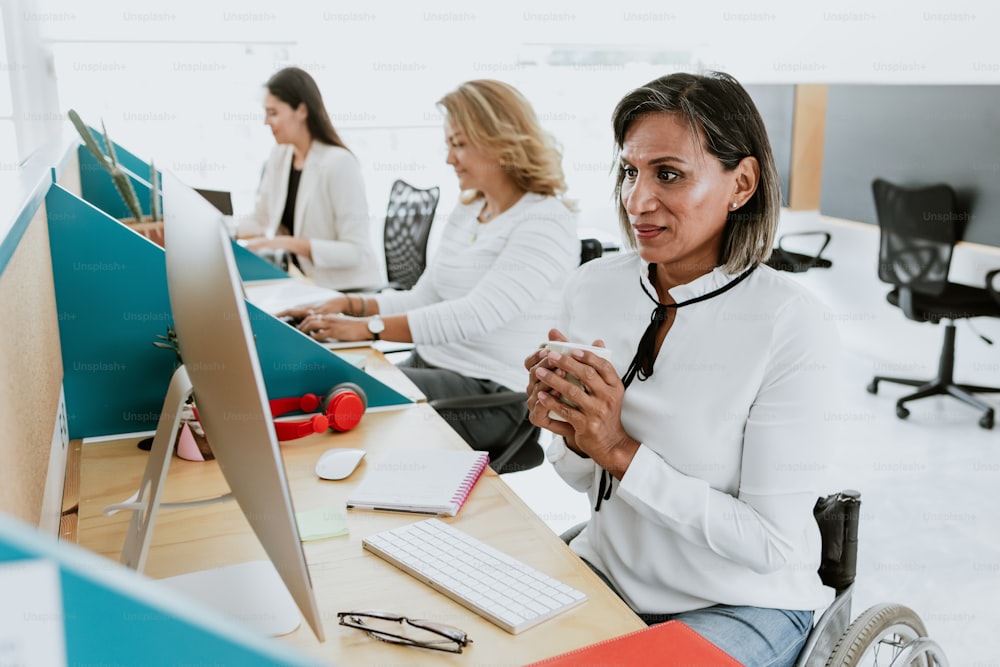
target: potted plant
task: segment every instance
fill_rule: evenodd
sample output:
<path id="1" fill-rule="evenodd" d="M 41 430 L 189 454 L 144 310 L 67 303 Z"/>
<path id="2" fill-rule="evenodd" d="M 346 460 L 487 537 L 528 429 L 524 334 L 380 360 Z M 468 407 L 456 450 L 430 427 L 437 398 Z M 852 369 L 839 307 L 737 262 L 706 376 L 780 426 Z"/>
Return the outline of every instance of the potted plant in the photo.
<path id="1" fill-rule="evenodd" d="M 108 152 L 104 153 L 89 128 L 74 109 L 70 109 L 68 115 L 87 148 L 100 165 L 106 169 L 132 216 L 121 221 L 139 233 L 161 246 L 163 245 L 163 222 L 160 210 L 159 177 L 154 162 L 150 162 L 150 216 L 144 216 L 131 180 L 119 163 L 114 145 L 109 136 L 102 118 L 101 124 L 104 142 Z"/>

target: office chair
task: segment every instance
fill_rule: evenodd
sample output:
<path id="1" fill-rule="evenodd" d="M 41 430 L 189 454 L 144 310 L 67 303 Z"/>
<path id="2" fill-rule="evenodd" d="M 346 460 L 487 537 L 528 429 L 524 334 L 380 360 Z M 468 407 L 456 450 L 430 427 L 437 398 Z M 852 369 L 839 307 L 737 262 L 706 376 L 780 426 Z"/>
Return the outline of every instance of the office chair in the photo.
<path id="1" fill-rule="evenodd" d="M 384 225 L 383 240 L 388 282 L 384 285 L 353 288 L 341 291 L 371 293 L 389 289 L 406 290 L 411 289 L 426 268 L 426 253 L 430 230 L 439 200 L 440 188 L 418 189 L 402 180 L 396 180 L 392 185 Z"/>
<path id="2" fill-rule="evenodd" d="M 832 262 L 828 259 L 820 257 L 832 239 L 831 235 L 824 231 L 807 231 L 805 232 L 790 232 L 779 237 L 778 241 L 766 263 L 769 266 L 777 270 L 798 273 L 814 268 L 831 268 Z M 818 251 L 813 255 L 792 251 L 783 247 L 783 242 L 787 237 L 820 236 L 824 239 Z"/>
<path id="3" fill-rule="evenodd" d="M 907 189 L 877 178 L 872 184 L 880 230 L 879 279 L 894 286 L 886 300 L 901 309 L 907 318 L 919 322 L 938 323 L 945 319 L 945 334 L 936 377 L 931 381 L 881 376 L 875 376 L 866 389 L 874 395 L 881 381 L 917 387 L 917 391 L 897 400 L 896 415 L 903 420 L 910 414 L 904 403 L 929 396 L 950 395 L 982 411 L 979 425 L 985 429 L 993 429 L 995 410 L 972 394 L 1000 392 L 1000 388 L 958 384 L 953 380 L 956 319 L 983 316 L 1000 317 L 1000 303 L 994 301 L 987 289 L 952 283 L 947 281 L 954 245 L 962 235 L 960 225 L 965 216 L 957 210 L 955 192 L 945 184 Z"/>
<path id="4" fill-rule="evenodd" d="M 489 450 L 491 468 L 499 474 L 528 470 L 541 464 L 544 460 L 544 453 L 538 440 L 541 432 L 539 427 L 535 426 L 526 418 L 519 424 L 502 445 Z M 446 419 L 465 419 L 478 410 L 527 402 L 527 393 L 509 391 L 491 394 L 430 400 L 429 405 L 437 411 Z M 600 257 L 603 253 L 604 246 L 598 239 L 589 238 L 581 240 L 581 264 Z"/>

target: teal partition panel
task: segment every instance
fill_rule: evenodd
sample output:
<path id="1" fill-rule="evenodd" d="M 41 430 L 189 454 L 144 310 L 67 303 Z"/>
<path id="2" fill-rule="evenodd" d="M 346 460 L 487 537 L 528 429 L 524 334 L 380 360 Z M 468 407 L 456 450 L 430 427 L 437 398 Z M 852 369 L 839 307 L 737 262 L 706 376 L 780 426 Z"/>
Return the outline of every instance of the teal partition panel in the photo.
<path id="1" fill-rule="evenodd" d="M 127 207 L 123 198 L 115 186 L 109 173 L 82 144 L 78 149 L 81 190 L 83 199 L 115 218 L 120 219 L 132 217 L 132 213 Z M 144 215 L 150 215 L 150 183 L 146 180 L 149 176 L 147 166 L 145 175 L 138 175 L 129 168 L 123 169 L 131 181 Z"/>
<path id="2" fill-rule="evenodd" d="M 121 165 L 132 173 L 140 176 L 148 181 L 150 176 L 150 163 L 140 158 L 133 153 L 116 142 L 112 142 L 115 148 L 116 155 Z M 90 127 L 91 131 L 100 147 L 107 153 L 107 148 L 102 133 L 94 127 Z"/>
<path id="3" fill-rule="evenodd" d="M 66 661 L 68 665 L 225 665 L 256 666 L 321 664 L 318 660 L 271 639 L 261 638 L 239 625 L 168 590 L 160 584 L 81 548 L 45 536 L 28 526 L 0 513 L 0 566 L 40 558 L 57 565 L 63 610 Z"/>
<path id="4" fill-rule="evenodd" d="M 80 161 L 80 193 L 84 199 L 114 218 L 131 218 L 132 214 L 107 171 L 88 150 L 86 146 L 79 146 L 76 151 Z M 150 215 L 150 194 L 151 187 L 147 179 L 149 175 L 139 176 L 129 169 L 123 169 L 131 181 L 143 215 Z M 159 210 L 163 211 L 163 202 L 161 197 Z"/>
<path id="5" fill-rule="evenodd" d="M 157 335 L 165 335 L 172 321 L 167 289 L 164 250 L 58 185 L 51 186 L 46 198 L 60 334 L 70 437 L 77 438 L 154 430 L 176 359 L 173 352 L 154 347 Z M 364 388 L 371 407 L 408 404 L 412 402 L 293 328 L 248 304 L 267 394 L 273 398 L 325 392 L 338 383 L 351 380 Z"/>
<path id="6" fill-rule="evenodd" d="M 82 199 L 116 219 L 133 217 L 106 170 L 102 167 L 85 146 L 81 145 L 77 148 L 79 163 Z M 241 278 L 246 281 L 288 279 L 289 275 L 244 247 L 234 244 L 234 253 Z M 149 165 L 115 143 L 116 154 L 133 184 L 144 215 L 150 215 L 150 200 Z M 102 148 L 106 145 L 98 132 L 95 137 Z M 158 170 L 160 175 L 162 183 L 162 171 Z M 163 207 L 161 195 L 161 212 Z"/>
<path id="7" fill-rule="evenodd" d="M 234 242 L 233 249 L 238 271 L 243 281 L 258 281 L 265 280 L 286 279 L 291 276 L 244 247 Z"/>
<path id="8" fill-rule="evenodd" d="M 70 436 L 76 438 L 154 429 L 176 361 L 174 353 L 152 346 L 158 335 L 165 335 L 172 322 L 165 282 L 165 264 L 163 250 L 108 215 L 55 184 L 46 197 L 53 268 Z"/>

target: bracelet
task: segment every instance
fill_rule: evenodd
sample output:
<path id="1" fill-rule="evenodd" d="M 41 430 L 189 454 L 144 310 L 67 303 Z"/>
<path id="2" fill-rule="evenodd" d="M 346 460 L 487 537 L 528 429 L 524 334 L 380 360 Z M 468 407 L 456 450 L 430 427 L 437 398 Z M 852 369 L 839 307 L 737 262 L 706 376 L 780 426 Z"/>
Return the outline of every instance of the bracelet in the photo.
<path id="1" fill-rule="evenodd" d="M 348 303 L 347 313 L 346 314 L 351 317 L 355 317 L 356 315 L 350 295 L 344 295 Z"/>
<path id="2" fill-rule="evenodd" d="M 367 301 L 364 296 L 359 297 L 361 304 L 361 310 L 360 317 L 365 318 L 367 315 Z"/>

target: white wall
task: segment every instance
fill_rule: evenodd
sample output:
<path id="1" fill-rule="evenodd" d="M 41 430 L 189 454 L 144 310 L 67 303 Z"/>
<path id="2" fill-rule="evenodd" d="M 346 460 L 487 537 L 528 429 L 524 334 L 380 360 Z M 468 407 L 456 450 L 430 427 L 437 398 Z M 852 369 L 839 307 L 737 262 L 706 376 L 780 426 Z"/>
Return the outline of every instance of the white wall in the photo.
<path id="1" fill-rule="evenodd" d="M 512 0 L 483 6 L 454 1 L 334 3 L 248 1 L 223 4 L 178 0 L 169 4 L 120 0 L 86 4 L 73 0 L 0 0 L 45 41 L 58 82 L 59 115 L 73 106 L 92 124 L 103 119 L 116 140 L 194 185 L 233 190 L 238 214 L 249 212 L 260 167 L 273 141 L 262 121 L 262 84 L 272 72 L 289 63 L 305 67 L 317 78 L 336 126 L 362 162 L 373 220 L 373 239 L 381 246 L 381 225 L 390 183 L 399 176 L 419 186 L 440 185 L 443 193 L 438 215 L 446 215 L 458 196 L 452 172 L 444 163 L 443 136 L 435 101 L 464 79 L 489 77 L 504 79 L 523 89 L 545 125 L 563 143 L 570 194 L 581 202 L 580 221 L 588 236 L 618 237 L 611 199 L 609 114 L 621 93 L 669 70 L 723 69 L 748 83 L 1000 83 L 1000 54 L 993 45 L 1000 22 L 1000 4 L 979 0 L 952 3 L 855 0 L 833 3 L 714 1 L 683 5 L 644 1 L 584 8 L 527 0 Z M 876 279 L 877 229 L 821 220 L 816 213 L 785 215 L 784 227 L 832 225 L 834 270 L 798 275 L 839 310 L 845 341 L 906 373 L 933 374 L 941 333 L 940 327 L 911 323 L 883 300 L 888 288 Z M 961 378 L 996 379 L 997 347 L 986 347 L 964 324 L 959 326 L 958 361 Z M 994 250 L 963 247 L 956 253 L 953 276 L 973 284 L 1000 261 Z M 979 328 L 1000 340 L 995 323 L 983 321 Z"/>
<path id="2" fill-rule="evenodd" d="M 365 3 L 268 2 L 214 3 L 180 0 L 166 4 L 123 0 L 81 4 L 75 0 L 2 0 L 22 4 L 21 19 L 37 28 L 53 52 L 62 113 L 73 106 L 91 123 L 103 118 L 117 140 L 196 185 L 233 190 L 239 211 L 249 211 L 260 166 L 273 140 L 262 123 L 261 84 L 278 68 L 293 63 L 309 69 L 319 81 L 336 125 L 363 162 L 377 241 L 390 183 L 396 177 L 443 187 L 441 211 L 449 211 L 457 196 L 451 171 L 445 166 L 436 100 L 462 80 L 485 77 L 502 78 L 522 88 L 547 126 L 563 144 L 570 195 L 579 198 L 586 221 L 616 234 L 613 216 L 609 216 L 611 144 L 608 118 L 616 100 L 630 88 L 671 70 L 725 69 L 748 83 L 873 81 L 1000 82 L 1000 64 L 993 44 L 999 11 L 985 2 L 961 2 L 944 9 L 934 2 L 876 2 L 800 3 L 773 1 L 748 4 L 732 0 L 667 5 L 649 0 L 584 8 L 530 0 L 510 0 L 485 6 L 452 0 L 416 2 L 377 0 Z"/>

